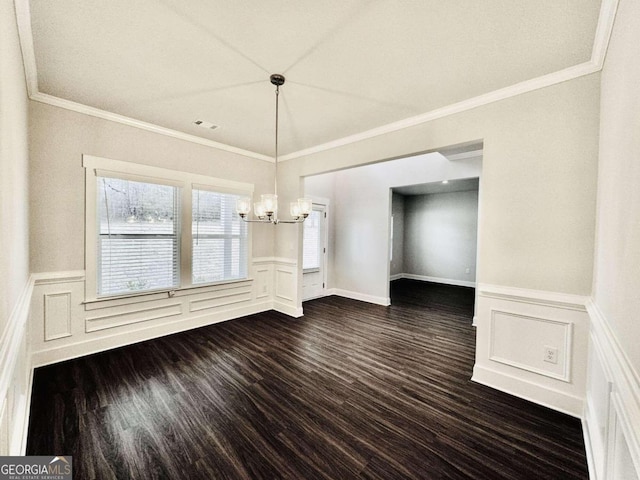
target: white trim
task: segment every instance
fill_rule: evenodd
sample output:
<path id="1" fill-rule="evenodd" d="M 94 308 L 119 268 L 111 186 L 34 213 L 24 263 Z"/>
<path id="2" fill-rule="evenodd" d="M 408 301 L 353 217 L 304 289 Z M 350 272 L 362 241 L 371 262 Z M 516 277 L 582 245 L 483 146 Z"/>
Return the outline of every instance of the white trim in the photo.
<path id="1" fill-rule="evenodd" d="M 29 97 L 31 98 L 38 93 L 37 65 L 36 63 L 31 22 L 31 16 L 29 0 L 15 0 L 15 8 L 18 33 L 22 54 L 27 90 Z"/>
<path id="2" fill-rule="evenodd" d="M 34 285 L 34 279 L 31 275 L 25 285 L 8 320 L 0 340 L 0 393 L 0 411 L 5 411 L 6 419 L 9 423 L 8 452 L 4 452 L 5 455 L 17 455 L 19 451 L 22 455 L 26 448 L 26 438 L 28 423 L 31 388 L 31 383 L 24 385 L 26 391 L 21 397 L 21 402 L 13 406 L 12 411 L 7 410 L 8 406 L 6 402 L 16 371 L 16 367 L 19 361 L 23 342 L 27 342 L 25 357 L 21 360 L 25 362 L 25 368 L 31 370 L 28 340 L 28 323 L 31 299 Z M 26 381 L 31 382 L 32 374 L 30 374 Z"/>
<path id="3" fill-rule="evenodd" d="M 594 62 L 588 61 L 577 65 L 497 90 L 421 114 L 365 131 L 285 155 L 279 158 L 280 162 L 299 158 L 387 134 L 408 128 L 499 101 L 587 75 L 601 70 Z"/>
<path id="4" fill-rule="evenodd" d="M 394 277 L 406 279 L 437 283 L 458 286 L 468 287 L 475 288 L 477 283 L 474 282 L 461 280 L 451 279 L 421 275 L 413 274 L 403 273 L 392 276 Z"/>
<path id="5" fill-rule="evenodd" d="M 484 385 L 532 402 L 581 419 L 583 408 L 583 399 L 549 387 L 536 384 L 519 377 L 515 377 L 511 375 L 481 366 L 476 363 L 471 380 Z"/>
<path id="6" fill-rule="evenodd" d="M 591 299 L 586 306 L 591 322 L 591 336 L 596 347 L 593 353 L 601 363 L 612 385 L 611 388 L 609 412 L 610 421 L 613 416 L 620 426 L 636 469 L 640 472 L 640 419 L 640 373 L 635 370 L 625 352 L 620 345 L 608 321 L 596 303 Z M 608 463 L 612 452 L 606 451 L 604 457 L 605 465 L 599 466 L 605 473 L 606 478 L 610 469 Z M 608 428 L 607 436 L 610 441 L 615 434 L 615 429 Z M 612 442 L 605 440 L 605 449 L 610 448 Z M 590 423 L 592 416 L 587 414 L 585 422 Z M 588 403 L 589 396 L 587 393 L 587 413 L 591 407 Z M 588 430 L 590 433 L 593 429 L 588 425 Z M 594 445 L 593 441 L 589 440 L 589 445 Z"/>
<path id="7" fill-rule="evenodd" d="M 448 159 L 446 160 L 453 161 L 471 159 L 481 157 L 483 156 L 483 149 L 477 150 L 448 155 L 444 153 L 442 155 Z"/>
<path id="8" fill-rule="evenodd" d="M 297 260 L 292 258 L 278 257 L 254 257 L 252 261 L 253 264 L 266 264 L 270 263 L 289 266 L 293 267 L 297 266 Z"/>
<path id="9" fill-rule="evenodd" d="M 600 480 L 604 478 L 604 476 L 600 477 L 597 473 L 597 466 L 594 458 L 593 449 L 593 444 L 591 440 L 591 433 L 589 427 L 589 423 L 587 420 L 587 415 L 583 414 L 581 421 L 583 434 L 583 438 L 585 445 L 587 463 L 589 478 L 589 480 Z M 587 403 L 585 400 L 585 410 L 587 407 Z"/>
<path id="10" fill-rule="evenodd" d="M 255 304 L 214 313 L 177 320 L 170 322 L 130 331 L 120 332 L 90 340 L 40 351 L 33 353 L 32 358 L 33 367 L 38 367 L 96 353 L 161 337 L 250 315 L 270 310 L 272 306 L 271 302 L 263 302 Z"/>
<path id="11" fill-rule="evenodd" d="M 251 158 L 270 162 L 274 162 L 273 158 L 265 155 L 218 142 L 201 137 L 160 126 L 100 109 L 75 102 L 39 92 L 30 95 L 31 100 L 77 112 L 83 114 L 144 130 L 193 143 L 215 148 L 221 150 Z"/>
<path id="12" fill-rule="evenodd" d="M 25 393 L 25 401 L 23 413 L 23 419 L 21 423 L 21 433 L 20 440 L 19 455 L 25 456 L 26 454 L 28 435 L 28 430 L 33 387 L 34 369 L 32 362 L 31 354 L 29 353 L 28 363 L 29 361 L 29 375 L 27 379 L 27 389 Z"/>
<path id="13" fill-rule="evenodd" d="M 0 370 L 0 410 L 3 405 L 13 379 L 15 367 L 19 357 L 19 353 L 24 336 L 27 334 L 27 324 L 29 316 L 30 304 L 34 284 L 33 277 L 29 277 L 22 291 L 10 316 L 0 339 L 0 364 L 2 367 Z"/>
<path id="14" fill-rule="evenodd" d="M 31 275 L 34 280 L 34 286 L 49 284 L 57 284 L 73 282 L 84 282 L 85 278 L 85 270 L 75 270 L 73 271 L 47 272 L 35 273 Z"/>
<path id="15" fill-rule="evenodd" d="M 387 297 L 374 296 L 357 292 L 340 289 L 337 288 L 327 289 L 327 295 L 334 295 L 365 302 L 385 306 L 391 305 L 391 300 Z"/>
<path id="16" fill-rule="evenodd" d="M 592 50 L 591 61 L 598 66 L 598 70 L 603 68 L 609 43 L 614 25 L 619 0 L 602 0 L 601 7 Z"/>
<path id="17" fill-rule="evenodd" d="M 295 318 L 303 317 L 303 307 L 296 307 L 291 305 L 276 301 L 274 301 L 272 307 L 276 311 Z"/>
<path id="18" fill-rule="evenodd" d="M 514 287 L 508 287 L 479 283 L 477 287 L 480 296 L 532 304 L 537 305 L 542 305 L 571 310 L 586 311 L 586 305 L 588 301 L 588 297 L 581 296 L 577 295 L 535 290 L 525 289 Z"/>
<path id="19" fill-rule="evenodd" d="M 150 182 L 159 181 L 168 181 L 170 185 L 187 184 L 192 185 L 205 186 L 213 188 L 219 187 L 224 188 L 233 193 L 246 195 L 253 194 L 254 188 L 253 183 L 241 182 L 183 171 L 159 167 L 127 161 L 117 160 L 92 155 L 82 154 L 82 166 L 88 170 L 93 170 L 92 175 L 105 170 L 116 175 L 121 174 L 125 179 L 134 176 L 140 177 L 135 181 L 145 180 Z"/>
<path id="20" fill-rule="evenodd" d="M 491 333 L 489 340 L 489 360 L 490 360 L 517 368 L 534 373 L 570 383 L 571 379 L 571 360 L 573 356 L 572 346 L 573 344 L 573 322 L 554 320 L 538 316 L 526 315 L 508 311 L 495 309 L 491 309 L 491 325 L 490 329 Z M 507 358 L 498 356 L 495 351 L 496 313 L 533 321 L 558 325 L 564 327 L 564 344 L 562 349 L 563 371 L 561 374 L 538 368 Z"/>
<path id="21" fill-rule="evenodd" d="M 97 178 L 100 173 L 105 173 L 145 182 L 167 184 L 180 188 L 176 198 L 181 214 L 181 222 L 177 232 L 180 275 L 180 283 L 160 290 L 166 292 L 204 286 L 192 283 L 192 199 L 193 185 L 205 185 L 215 189 L 219 188 L 237 195 L 253 196 L 254 188 L 253 184 L 136 163 L 82 154 L 82 165 L 85 169 L 85 267 L 86 271 L 85 282 L 85 303 L 119 298 L 124 295 L 112 295 L 101 297 L 97 295 L 98 288 L 97 281 L 98 274 L 97 253 L 98 244 L 95 240 L 97 232 Z M 247 228 L 247 259 L 252 258 L 252 229 Z M 139 292 L 145 295 L 153 291 Z"/>
<path id="22" fill-rule="evenodd" d="M 404 274 L 403 273 L 400 273 L 396 274 L 390 275 L 390 281 L 393 281 L 398 280 L 404 278 Z"/>

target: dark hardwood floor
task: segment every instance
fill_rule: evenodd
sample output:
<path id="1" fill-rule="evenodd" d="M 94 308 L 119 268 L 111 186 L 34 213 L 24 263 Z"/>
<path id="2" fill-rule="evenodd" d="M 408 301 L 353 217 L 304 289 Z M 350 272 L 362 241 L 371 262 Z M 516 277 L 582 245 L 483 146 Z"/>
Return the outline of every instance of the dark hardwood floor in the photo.
<path id="1" fill-rule="evenodd" d="M 579 420 L 471 382 L 474 355 L 473 290 L 405 280 L 392 282 L 392 307 L 382 307 L 333 296 L 304 303 L 305 316 L 297 320 L 275 312 L 263 313 L 38 369 L 35 374 L 28 443 L 28 455 L 72 454 L 76 479 L 438 479 L 587 479 L 585 452 Z"/>

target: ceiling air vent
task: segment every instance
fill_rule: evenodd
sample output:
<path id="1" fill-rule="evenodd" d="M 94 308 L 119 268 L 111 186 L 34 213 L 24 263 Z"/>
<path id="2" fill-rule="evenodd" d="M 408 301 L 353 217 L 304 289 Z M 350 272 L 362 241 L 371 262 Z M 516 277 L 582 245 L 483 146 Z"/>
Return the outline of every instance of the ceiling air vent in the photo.
<path id="1" fill-rule="evenodd" d="M 193 122 L 193 124 L 198 126 L 212 130 L 219 128 L 219 126 L 213 124 L 213 123 L 201 120 L 197 120 Z"/>

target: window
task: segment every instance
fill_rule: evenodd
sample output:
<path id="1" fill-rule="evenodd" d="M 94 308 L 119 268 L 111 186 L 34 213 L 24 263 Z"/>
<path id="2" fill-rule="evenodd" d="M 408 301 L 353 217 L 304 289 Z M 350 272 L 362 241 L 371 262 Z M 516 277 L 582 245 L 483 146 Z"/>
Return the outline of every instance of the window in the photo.
<path id="1" fill-rule="evenodd" d="M 321 260 L 320 248 L 322 244 L 321 233 L 321 216 L 323 213 L 319 210 L 313 209 L 310 215 L 305 221 L 303 225 L 303 270 L 307 271 L 319 269 Z"/>
<path id="2" fill-rule="evenodd" d="M 192 280 L 193 284 L 197 284 L 244 278 L 247 274 L 247 223 L 241 221 L 235 210 L 236 200 L 240 196 L 203 190 L 193 189 L 192 194 L 192 243 L 193 259 Z"/>
<path id="3" fill-rule="evenodd" d="M 235 214 L 236 199 L 241 196 L 252 196 L 253 185 L 182 172 L 89 156 L 85 155 L 82 160 L 86 170 L 86 220 L 85 265 L 86 273 L 85 300 L 89 302 L 116 297 L 197 287 L 209 284 L 246 279 L 251 251 L 248 225 Z"/>
<path id="4" fill-rule="evenodd" d="M 179 286 L 179 210 L 178 205 L 179 187 L 97 176 L 98 232 L 98 271 L 97 294 L 100 296 L 166 288 L 175 288 Z"/>

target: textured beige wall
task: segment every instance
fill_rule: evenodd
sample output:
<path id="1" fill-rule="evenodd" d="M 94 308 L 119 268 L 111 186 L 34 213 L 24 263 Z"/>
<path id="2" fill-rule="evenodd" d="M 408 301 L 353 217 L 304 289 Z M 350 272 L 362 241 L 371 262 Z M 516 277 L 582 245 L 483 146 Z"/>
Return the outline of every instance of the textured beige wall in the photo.
<path id="1" fill-rule="evenodd" d="M 483 173 L 480 189 L 478 281 L 482 283 L 574 294 L 589 295 L 591 291 L 594 241 L 596 180 L 598 147 L 599 74 L 593 74 L 406 129 L 283 163 L 279 169 L 279 184 L 284 192 L 300 188 L 300 176 L 334 170 L 478 140 L 484 140 Z M 297 257 L 297 237 L 287 230 L 278 230 L 275 250 L 278 256 Z"/>
<path id="2" fill-rule="evenodd" d="M 82 166 L 82 153 L 119 160 L 155 166 L 255 184 L 254 195 L 273 191 L 274 164 L 199 145 L 37 102 L 30 102 L 30 137 L 31 229 L 30 267 L 32 272 L 48 272 L 84 269 L 84 170 Z M 269 225 L 253 225 L 253 257 L 273 255 L 273 227 Z"/>
<path id="3" fill-rule="evenodd" d="M 595 302 L 610 324 L 617 338 L 636 372 L 640 373 L 640 118 L 640 32 L 638 25 L 640 14 L 640 1 L 620 1 L 620 4 L 602 75 L 601 92 L 600 156 L 598 183 L 598 204 L 594 290 Z"/>
<path id="4" fill-rule="evenodd" d="M 0 194 L 0 333 L 3 331 L 21 293 L 26 285 L 29 276 L 28 259 L 28 115 L 26 87 L 13 3 L 9 1 L 1 1 L 0 7 Z"/>

